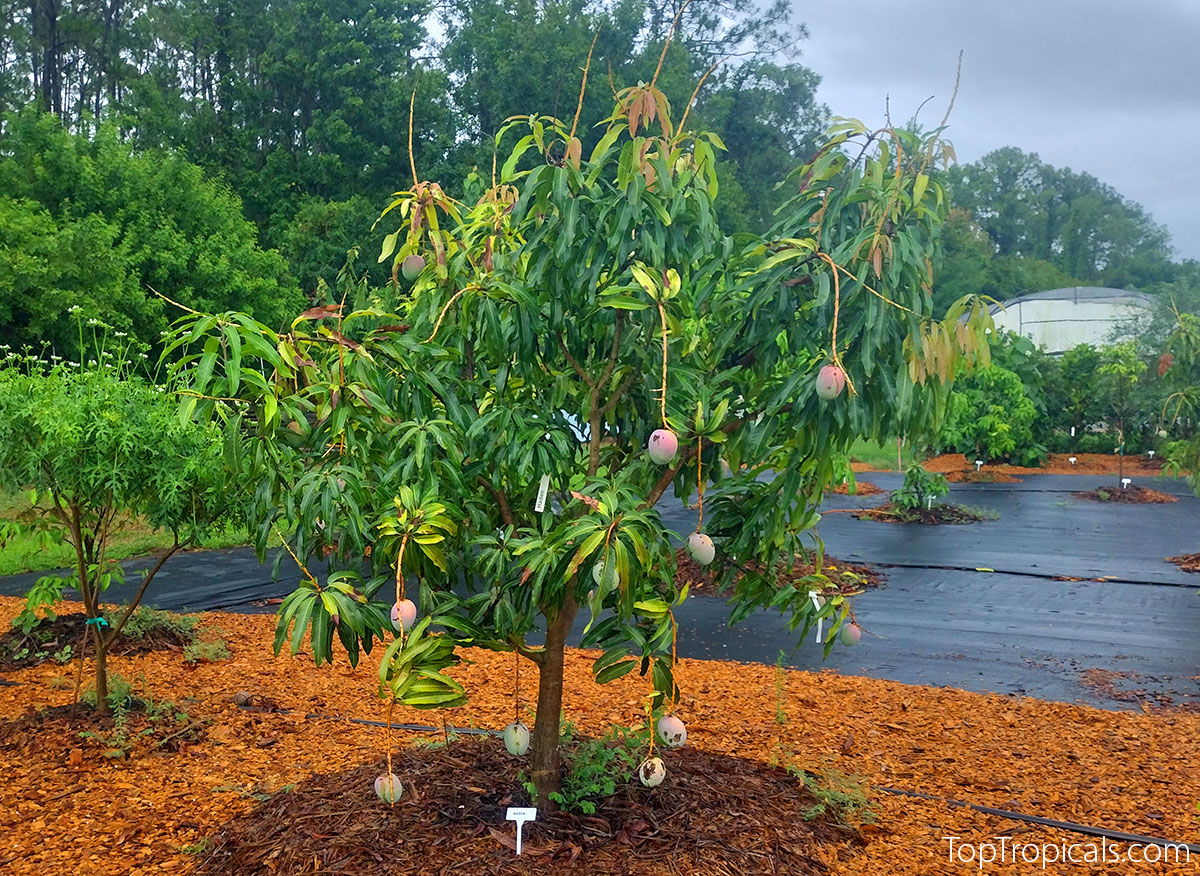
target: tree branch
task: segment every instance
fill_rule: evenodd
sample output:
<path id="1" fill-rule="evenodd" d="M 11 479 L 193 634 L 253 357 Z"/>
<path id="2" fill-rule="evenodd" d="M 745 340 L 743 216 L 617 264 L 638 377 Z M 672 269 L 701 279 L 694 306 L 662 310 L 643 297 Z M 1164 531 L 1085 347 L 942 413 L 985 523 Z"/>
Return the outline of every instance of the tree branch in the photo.
<path id="1" fill-rule="evenodd" d="M 607 402 L 601 407 L 601 415 L 606 416 L 613 410 L 620 399 L 636 380 L 639 375 L 637 371 L 633 369 L 626 377 L 614 392 Z"/>
<path id="2" fill-rule="evenodd" d="M 477 479 L 479 483 L 483 486 L 490 492 L 497 504 L 502 518 L 506 524 L 515 527 L 516 525 L 511 509 L 504 491 L 495 487 L 484 477 L 481 474 Z"/>
<path id="3" fill-rule="evenodd" d="M 544 662 L 544 649 L 540 648 L 531 648 L 518 638 L 514 637 L 509 640 L 509 643 L 517 653 L 534 663 L 540 667 Z"/>
<path id="4" fill-rule="evenodd" d="M 624 317 L 624 312 L 618 310 L 615 320 L 614 336 L 607 364 L 601 376 L 597 382 L 598 387 L 604 387 L 611 377 L 616 366 L 623 327 Z"/>
<path id="5" fill-rule="evenodd" d="M 566 358 L 578 376 L 590 387 L 595 387 L 595 381 L 589 376 L 575 357 L 571 353 L 567 347 L 564 339 L 560 331 L 557 337 L 559 345 Z"/>
<path id="6" fill-rule="evenodd" d="M 118 622 L 111 627 L 105 639 L 105 648 L 111 645 L 139 604 L 150 583 L 168 559 L 185 545 L 179 541 L 178 533 L 174 533 L 174 543 L 158 560 L 154 566 L 144 575 L 143 580 L 135 596 L 129 603 L 124 613 Z"/>

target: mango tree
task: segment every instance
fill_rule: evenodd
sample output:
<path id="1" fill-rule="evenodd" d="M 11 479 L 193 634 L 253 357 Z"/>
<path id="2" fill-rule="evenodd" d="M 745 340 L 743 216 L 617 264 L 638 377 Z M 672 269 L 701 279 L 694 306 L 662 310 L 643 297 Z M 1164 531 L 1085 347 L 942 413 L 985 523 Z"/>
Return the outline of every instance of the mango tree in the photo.
<path id="1" fill-rule="evenodd" d="M 394 287 L 355 311 L 336 301 L 306 311 L 281 335 L 240 315 L 190 317 L 174 342 L 190 351 L 180 360 L 194 391 L 187 414 L 224 416 L 229 427 L 255 436 L 240 466 L 256 487 L 253 512 L 260 551 L 285 528 L 297 559 L 327 558 L 332 571 L 326 584 L 307 579 L 281 606 L 275 646 L 298 651 L 308 630 L 316 662 L 330 661 L 335 637 L 354 661 L 377 641 L 389 642 L 380 667 L 381 697 L 421 708 L 460 705 L 467 693 L 444 672 L 461 644 L 517 653 L 536 666 L 539 678 L 531 769 L 538 806 L 560 801 L 559 731 L 565 642 L 581 610 L 587 615 L 583 644 L 602 651 L 593 668 L 600 684 L 636 670 L 651 680 L 650 706 L 668 710 L 679 694 L 672 673 L 674 610 L 688 595 L 676 580 L 675 535 L 665 527 L 658 505 L 666 495 L 701 506 L 690 549 L 730 590 L 733 621 L 768 606 L 805 631 L 821 616 L 848 626 L 848 606 L 836 595 L 817 608 L 809 594 L 827 584 L 817 575 L 801 586 L 777 583 L 813 533 L 836 460 L 856 438 L 914 433 L 943 412 L 954 366 L 964 357 L 986 356 L 984 306 L 961 301 L 943 322 L 930 322 L 932 263 L 946 200 L 927 172 L 936 144 L 909 133 L 840 122 L 815 157 L 780 183 L 792 192 L 769 236 L 724 236 L 714 215 L 719 137 L 687 128 L 653 82 L 622 91 L 602 136 L 586 155 L 574 126 L 539 115 L 512 119 L 497 136 L 492 184 L 476 203 L 462 203 L 416 173 L 381 217 L 393 228 L 379 257 L 392 263 Z"/>

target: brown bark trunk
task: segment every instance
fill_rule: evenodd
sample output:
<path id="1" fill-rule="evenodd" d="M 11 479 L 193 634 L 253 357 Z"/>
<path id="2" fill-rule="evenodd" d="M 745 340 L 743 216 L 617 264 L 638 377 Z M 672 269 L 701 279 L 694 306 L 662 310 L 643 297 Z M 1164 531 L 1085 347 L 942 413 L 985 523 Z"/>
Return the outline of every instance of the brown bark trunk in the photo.
<path id="1" fill-rule="evenodd" d="M 99 634 L 95 637 L 96 642 L 95 665 L 95 675 L 96 707 L 98 714 L 105 716 L 109 715 L 111 711 L 108 699 L 108 681 L 106 668 L 107 644 L 103 635 Z"/>
<path id="2" fill-rule="evenodd" d="M 549 795 L 561 791 L 562 775 L 559 744 L 563 686 L 565 643 L 579 608 L 570 590 L 574 585 L 573 579 L 568 585 L 567 600 L 553 619 L 549 619 L 543 658 L 539 665 L 539 684 L 535 723 L 532 734 L 531 770 L 536 792 L 536 806 L 546 811 L 558 810 L 558 805 Z"/>

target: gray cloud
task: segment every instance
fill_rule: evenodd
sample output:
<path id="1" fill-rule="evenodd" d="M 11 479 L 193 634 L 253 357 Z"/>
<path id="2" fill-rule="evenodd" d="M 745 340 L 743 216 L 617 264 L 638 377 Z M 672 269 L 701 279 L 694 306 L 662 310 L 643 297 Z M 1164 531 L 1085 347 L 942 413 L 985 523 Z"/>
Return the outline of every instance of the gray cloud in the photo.
<path id="1" fill-rule="evenodd" d="M 939 121 L 952 91 L 958 50 L 964 51 L 962 83 L 948 133 L 961 161 L 970 161 L 1007 144 L 1037 153 L 1049 163 L 1091 173 L 1140 205 L 1169 228 L 1180 256 L 1200 259 L 1200 163 L 1194 154 L 1200 139 L 1200 102 L 1195 91 L 1200 80 L 1200 2 L 1191 0 L 935 0 L 795 0 L 796 17 L 807 25 L 812 38 L 802 44 L 800 60 L 824 77 L 818 96 L 835 113 L 880 122 L 889 96 L 893 121 L 904 122 L 926 97 L 935 96 L 920 116 L 928 125 Z"/>

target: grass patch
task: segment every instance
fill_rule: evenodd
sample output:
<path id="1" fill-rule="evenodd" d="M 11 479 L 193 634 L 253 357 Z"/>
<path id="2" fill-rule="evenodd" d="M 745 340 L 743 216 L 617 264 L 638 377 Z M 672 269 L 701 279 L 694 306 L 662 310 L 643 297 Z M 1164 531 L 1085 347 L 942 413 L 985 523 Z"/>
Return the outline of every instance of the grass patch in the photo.
<path id="1" fill-rule="evenodd" d="M 0 576 L 72 567 L 76 561 L 74 550 L 68 543 L 53 543 L 35 533 L 19 533 L 0 540 Z M 111 536 L 108 551 L 109 558 L 120 560 L 146 555 L 171 546 L 170 533 L 153 531 L 142 519 L 119 517 L 117 521 L 117 531 Z M 245 527 L 230 524 L 210 532 L 197 547 L 208 549 L 249 544 L 249 537 Z M 30 511 L 31 506 L 25 493 L 14 494 L 0 492 L 0 519 L 13 519 Z M 49 506 L 49 499 L 39 504 L 38 510 L 46 510 Z"/>
<path id="2" fill-rule="evenodd" d="M 880 444 L 859 437 L 852 445 L 849 451 L 851 462 L 864 463 L 874 470 L 896 471 L 897 457 L 896 441 L 893 437 Z M 920 461 L 920 456 L 914 454 L 911 444 L 907 443 L 901 449 L 904 470 L 916 462 Z"/>

